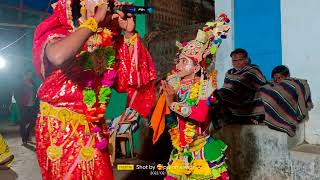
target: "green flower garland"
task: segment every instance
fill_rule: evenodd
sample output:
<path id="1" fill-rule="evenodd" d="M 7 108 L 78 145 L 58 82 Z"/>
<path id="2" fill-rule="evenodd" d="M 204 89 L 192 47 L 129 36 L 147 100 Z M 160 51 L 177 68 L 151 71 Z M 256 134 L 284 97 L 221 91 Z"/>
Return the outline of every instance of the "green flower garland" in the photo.
<path id="1" fill-rule="evenodd" d="M 99 103 L 108 103 L 106 102 L 110 99 L 109 97 L 111 94 L 111 88 L 107 87 L 102 87 L 100 90 L 98 98 L 99 99 Z"/>
<path id="2" fill-rule="evenodd" d="M 93 62 L 94 60 L 92 56 L 89 52 L 83 52 L 85 53 L 81 53 L 82 60 L 80 61 L 80 65 L 82 66 L 84 70 L 88 70 L 93 68 Z"/>
<path id="3" fill-rule="evenodd" d="M 83 95 L 84 99 L 83 100 L 88 107 L 89 105 L 90 109 L 96 102 L 96 98 L 94 90 L 92 89 L 85 88 L 83 91 Z"/>
<path id="4" fill-rule="evenodd" d="M 108 68 L 112 68 L 115 63 L 115 52 L 113 48 L 112 47 L 108 47 L 106 48 L 99 48 L 94 50 L 93 53 L 87 52 L 82 52 L 80 55 L 82 59 L 81 59 L 80 63 L 81 67 L 85 70 L 93 70 L 94 60 L 92 53 L 93 54 L 100 57 L 105 57 L 105 66 Z M 89 107 L 93 107 L 97 100 L 96 99 L 96 95 L 93 89 L 86 87 L 83 91 L 83 95 L 84 99 L 83 100 L 85 104 Z M 111 91 L 110 87 L 102 87 L 99 92 L 98 99 L 101 104 L 107 103 L 110 98 L 109 96 L 111 95 Z"/>
<path id="5" fill-rule="evenodd" d="M 110 68 L 114 65 L 115 61 L 115 51 L 111 48 L 107 48 L 105 49 L 106 59 L 106 63 L 108 68 Z"/>

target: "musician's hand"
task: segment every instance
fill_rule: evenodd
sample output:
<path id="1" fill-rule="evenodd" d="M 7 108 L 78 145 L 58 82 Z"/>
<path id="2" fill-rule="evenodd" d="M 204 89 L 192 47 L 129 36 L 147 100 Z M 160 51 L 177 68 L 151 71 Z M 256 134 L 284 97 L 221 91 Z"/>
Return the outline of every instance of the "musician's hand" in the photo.
<path id="1" fill-rule="evenodd" d="M 118 18 L 119 27 L 125 31 L 125 35 L 129 34 L 129 37 L 131 34 L 132 36 L 135 31 L 135 17 L 131 14 L 130 13 L 126 14 L 121 11 L 116 11 L 116 14 L 113 14 L 112 19 Z M 115 4 L 115 6 L 120 6 L 127 5 L 132 6 L 133 4 L 134 3 L 126 2 L 121 2 L 117 1 L 113 4 Z M 129 38 L 128 36 L 127 38 Z"/>

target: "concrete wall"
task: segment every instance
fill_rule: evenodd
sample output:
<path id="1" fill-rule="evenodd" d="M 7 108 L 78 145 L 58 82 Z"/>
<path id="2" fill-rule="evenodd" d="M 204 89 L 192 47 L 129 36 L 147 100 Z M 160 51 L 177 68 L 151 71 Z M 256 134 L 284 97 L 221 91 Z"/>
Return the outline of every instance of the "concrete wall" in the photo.
<path id="1" fill-rule="evenodd" d="M 227 39 L 223 40 L 223 41 L 220 47 L 217 52 L 217 56 L 216 67 L 218 71 L 218 77 L 217 75 L 218 81 L 218 87 L 222 87 L 224 78 L 225 76 L 225 72 L 232 67 L 231 62 L 230 56 L 229 56 L 234 47 L 234 19 L 233 4 L 233 0 L 215 0 L 215 8 L 216 16 L 218 16 L 222 13 L 226 13 L 230 20 L 230 22 L 231 30 L 228 35 Z"/>
<path id="2" fill-rule="evenodd" d="M 218 136 L 226 142 L 229 146 L 228 162 L 231 179 L 236 180 L 255 180 L 259 179 L 264 180 L 268 179 L 271 180 L 284 180 L 290 178 L 290 169 L 289 156 L 287 142 L 287 135 L 276 131 L 273 134 L 268 132 L 273 131 L 266 127 L 256 126 L 245 126 L 235 125 L 233 126 L 228 126 L 220 131 Z"/>
<path id="3" fill-rule="evenodd" d="M 320 27 L 320 20 L 319 22 L 320 15 L 319 10 L 320 4 L 320 0 L 310 0 L 306 1 L 296 0 L 281 0 L 281 11 L 282 15 L 281 21 L 282 27 L 282 60 L 283 64 L 288 65 L 290 69 L 292 76 L 307 79 L 311 87 L 312 97 L 315 106 L 309 115 L 309 120 L 306 124 L 306 142 L 313 144 L 320 144 L 320 94 L 319 71 L 320 66 L 319 55 L 319 49 L 320 35 L 319 31 Z"/>
<path id="4" fill-rule="evenodd" d="M 252 0 L 244 0 L 240 1 L 228 0 L 215 0 L 215 7 L 216 15 L 218 15 L 222 12 L 224 12 L 230 17 L 231 23 L 231 32 L 227 40 L 223 42 L 221 47 L 219 50 L 217 58 L 217 68 L 220 73 L 218 79 L 218 84 L 221 88 L 225 72 L 231 67 L 231 59 L 229 55 L 234 48 L 245 48 L 249 53 L 253 63 L 259 65 L 261 69 L 267 78 L 270 79 L 271 72 L 274 67 L 281 64 L 281 53 L 282 55 L 281 46 L 281 27 L 280 2 L 277 0 L 266 1 L 264 2 Z"/>
<path id="5" fill-rule="evenodd" d="M 314 149 L 314 147 L 309 147 L 301 150 L 292 150 L 291 148 L 302 143 L 304 139 L 303 124 L 301 124 L 297 134 L 294 138 L 290 138 L 284 133 L 273 130 L 266 126 L 244 125 L 246 126 L 236 125 L 230 125 L 225 127 L 213 136 L 220 138 L 230 147 L 227 154 L 230 177 L 231 180 L 306 180 L 304 179 L 315 180 L 320 177 L 320 169 L 318 168 L 320 165 L 320 151 L 318 150 L 306 151 L 309 149 Z"/>
<path id="6" fill-rule="evenodd" d="M 320 21 L 315 20 L 320 18 L 320 13 L 317 12 L 320 5 L 320 1 L 316 0 L 308 0 L 307 2 L 296 0 L 283 0 L 279 1 L 275 0 L 264 2 L 248 0 L 241 1 L 227 0 L 216 0 L 215 3 L 217 16 L 221 12 L 225 12 L 230 16 L 232 29 L 229 38 L 224 42 L 219 50 L 217 58 L 217 68 L 220 73 L 218 77 L 218 85 L 221 87 L 226 70 L 231 67 L 229 54 L 234 48 L 241 47 L 246 48 L 250 53 L 254 63 L 259 65 L 268 79 L 270 79 L 270 74 L 273 67 L 280 64 L 288 65 L 290 69 L 292 76 L 307 79 L 311 87 L 312 97 L 315 106 L 309 115 L 309 119 L 305 125 L 305 140 L 311 144 L 320 144 L 320 87 L 318 73 L 320 66 L 320 62 L 318 58 L 318 53 L 320 37 L 318 30 L 320 27 Z"/>
<path id="7" fill-rule="evenodd" d="M 235 48 L 243 48 L 247 50 L 250 55 L 253 64 L 259 65 L 266 78 L 270 80 L 270 75 L 273 68 L 277 65 L 281 65 L 281 26 L 280 1 L 278 0 L 259 1 L 255 0 L 234 0 L 234 20 Z"/>
<path id="8" fill-rule="evenodd" d="M 221 72 L 225 72 L 230 66 L 230 59 L 228 56 L 234 47 L 242 47 L 247 48 L 254 57 L 253 62 L 261 66 L 268 79 L 271 71 L 274 65 L 283 64 L 288 65 L 293 76 L 308 79 L 311 88 L 313 101 L 315 106 L 309 115 L 309 119 L 299 125 L 295 138 L 290 138 L 284 133 L 270 129 L 265 126 L 250 126 L 232 125 L 225 127 L 214 135 L 225 141 L 229 146 L 228 156 L 229 160 L 229 171 L 231 176 L 231 180 L 255 180 L 259 179 L 266 180 L 316 180 L 320 179 L 320 145 L 302 144 L 306 142 L 312 144 L 320 144 L 320 92 L 319 75 L 320 62 L 318 56 L 320 37 L 319 29 L 320 27 L 319 14 L 320 1 L 316 0 L 301 1 L 297 0 L 265 1 L 266 2 L 247 0 L 242 1 L 226 0 L 216 0 L 216 13 L 225 12 L 231 17 L 232 25 L 232 38 L 227 39 L 222 45 L 218 53 L 218 60 L 217 67 L 220 72 L 220 77 L 224 77 Z M 275 42 L 275 46 L 269 45 Z M 233 3 L 242 3 L 233 5 Z"/>

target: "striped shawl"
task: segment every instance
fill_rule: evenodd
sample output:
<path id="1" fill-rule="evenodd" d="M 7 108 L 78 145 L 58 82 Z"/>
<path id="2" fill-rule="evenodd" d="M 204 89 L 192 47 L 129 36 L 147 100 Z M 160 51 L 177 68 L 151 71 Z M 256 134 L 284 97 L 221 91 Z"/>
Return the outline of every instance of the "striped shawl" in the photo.
<path id="1" fill-rule="evenodd" d="M 311 98 L 311 94 L 309 86 L 306 80 L 298 79 L 294 78 L 290 78 L 285 80 L 278 84 L 271 82 L 264 86 L 260 90 L 260 94 L 263 101 L 264 106 L 265 110 L 265 122 L 270 128 L 285 132 L 290 136 L 294 136 L 298 123 L 302 122 L 308 115 L 308 111 L 313 108 L 313 104 Z"/>
<path id="2" fill-rule="evenodd" d="M 257 92 L 260 87 L 266 83 L 266 80 L 264 76 L 258 66 L 254 65 L 248 65 L 241 70 L 231 69 L 227 72 L 224 82 L 223 87 L 217 90 L 218 97 L 222 104 L 224 111 L 230 112 L 233 116 L 238 117 L 248 117 L 261 115 L 264 113 L 263 104 Z"/>

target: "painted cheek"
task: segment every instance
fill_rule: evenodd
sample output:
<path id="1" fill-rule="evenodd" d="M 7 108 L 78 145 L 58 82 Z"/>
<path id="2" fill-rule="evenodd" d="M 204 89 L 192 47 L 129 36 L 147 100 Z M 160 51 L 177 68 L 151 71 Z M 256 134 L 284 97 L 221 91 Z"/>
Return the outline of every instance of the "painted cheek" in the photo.
<path id="1" fill-rule="evenodd" d="M 193 67 L 192 64 L 187 64 L 185 67 L 185 71 L 187 71 L 187 72 L 191 71 Z"/>
<path id="2" fill-rule="evenodd" d="M 177 65 L 176 63 L 176 68 L 180 70 L 184 69 L 182 68 L 183 66 L 182 65 L 182 61 L 179 61 Z"/>

